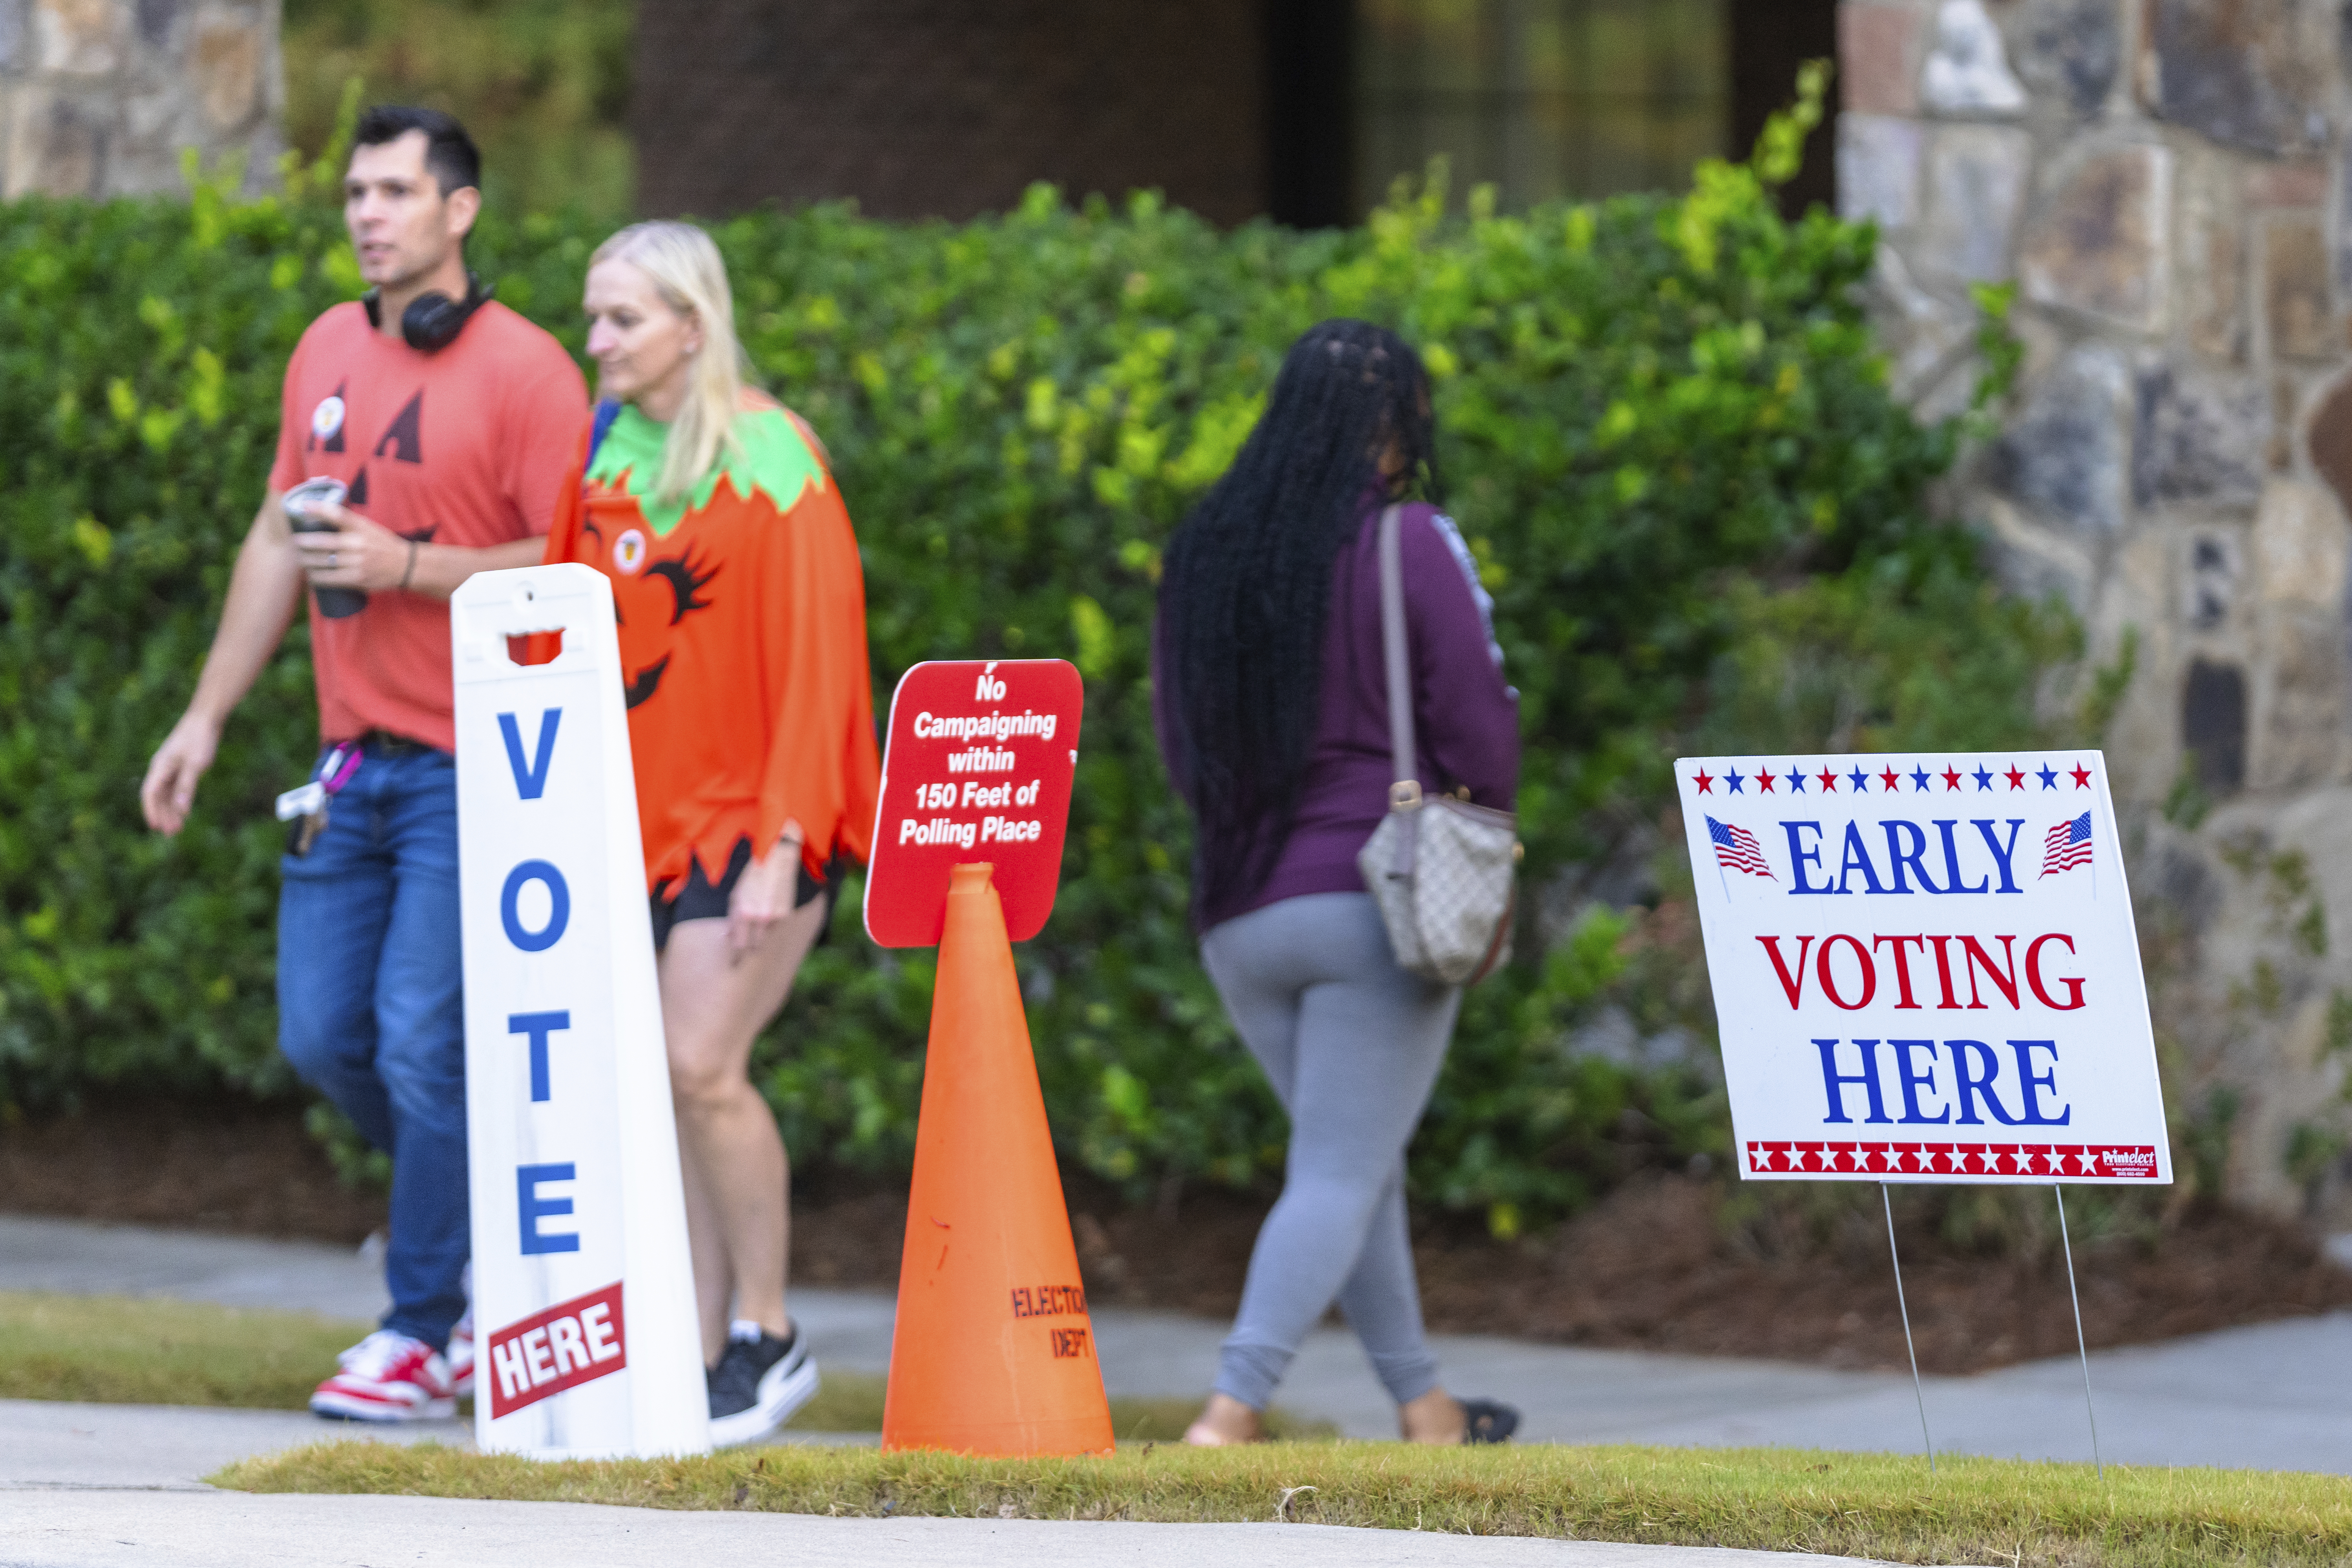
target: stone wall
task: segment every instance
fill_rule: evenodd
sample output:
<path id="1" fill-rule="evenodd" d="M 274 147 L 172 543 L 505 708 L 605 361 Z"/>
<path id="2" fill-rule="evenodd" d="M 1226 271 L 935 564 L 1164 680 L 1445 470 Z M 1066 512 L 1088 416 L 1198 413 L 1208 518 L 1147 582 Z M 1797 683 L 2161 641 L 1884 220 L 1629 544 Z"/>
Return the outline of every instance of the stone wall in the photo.
<path id="1" fill-rule="evenodd" d="M 248 187 L 272 180 L 282 141 L 278 126 L 284 94 L 278 47 L 279 0 L 0 0 L 0 197 L 37 194 L 96 197 L 182 190 L 181 149 L 194 145 L 210 163 L 226 153 L 246 154 Z"/>
<path id="2" fill-rule="evenodd" d="M 2347 640 L 2347 502 L 2352 502 L 2352 166 L 2344 0 L 1843 0 L 1839 194 L 1843 211 L 1883 226 L 1877 301 L 1898 386 L 1930 413 L 1958 407 L 1974 380 L 1970 283 L 2012 280 L 2027 363 L 2003 433 L 1958 477 L 1956 506 L 1991 535 L 2012 584 L 2071 600 L 2104 660 L 2136 644 L 2136 671 L 2105 743 L 2127 828 L 2168 1089 L 2239 1199 L 2340 1224 L 2352 1217 L 2344 1071 L 2352 1034 L 2352 640 Z"/>

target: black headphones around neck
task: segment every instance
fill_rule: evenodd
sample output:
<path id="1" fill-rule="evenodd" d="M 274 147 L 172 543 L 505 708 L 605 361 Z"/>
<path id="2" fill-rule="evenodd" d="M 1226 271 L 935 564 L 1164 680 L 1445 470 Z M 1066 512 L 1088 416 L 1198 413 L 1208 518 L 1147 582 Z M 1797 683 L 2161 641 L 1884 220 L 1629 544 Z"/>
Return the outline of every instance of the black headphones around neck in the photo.
<path id="1" fill-rule="evenodd" d="M 401 334 L 408 346 L 428 353 L 446 348 L 457 339 L 472 315 L 493 297 L 494 289 L 484 286 L 477 275 L 468 269 L 467 294 L 458 301 L 439 291 L 425 291 L 408 304 L 401 318 Z M 371 327 L 382 327 L 382 311 L 379 291 L 371 289 L 362 298 Z"/>

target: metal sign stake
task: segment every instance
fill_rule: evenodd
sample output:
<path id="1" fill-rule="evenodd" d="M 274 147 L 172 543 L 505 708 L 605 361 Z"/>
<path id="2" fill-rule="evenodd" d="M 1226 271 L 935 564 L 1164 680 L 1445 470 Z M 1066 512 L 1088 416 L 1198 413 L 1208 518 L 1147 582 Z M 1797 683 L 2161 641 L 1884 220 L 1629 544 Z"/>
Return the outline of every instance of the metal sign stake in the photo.
<path id="1" fill-rule="evenodd" d="M 1935 1473 L 1935 1458 L 1924 1402 L 1924 1395 L 1900 1274 L 1899 1251 L 1896 1246 L 1895 1227 L 1887 1183 L 1880 1184 L 1885 1211 L 1898 1303 L 1903 1323 L 1922 1426 L 1923 1441 L 1931 1475 Z"/>
<path id="2" fill-rule="evenodd" d="M 2071 1244 L 2063 1205 L 2063 1184 L 2053 1183 L 2053 1195 L 2057 1202 L 2070 1292 L 2078 1342 L 2095 1470 L 2099 1479 L 2104 1482 L 2104 1469 L 2099 1449 L 2087 1358 L 2087 1350 L 2081 1318 L 2078 1292 L 2071 1253 Z"/>

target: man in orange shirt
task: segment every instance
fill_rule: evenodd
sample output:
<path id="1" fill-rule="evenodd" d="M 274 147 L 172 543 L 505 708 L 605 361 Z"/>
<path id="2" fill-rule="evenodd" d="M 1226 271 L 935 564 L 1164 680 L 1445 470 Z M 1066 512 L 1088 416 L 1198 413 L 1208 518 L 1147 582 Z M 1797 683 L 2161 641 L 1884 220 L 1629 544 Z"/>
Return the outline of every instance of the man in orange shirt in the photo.
<path id="1" fill-rule="evenodd" d="M 394 1160 L 386 1271 L 393 1310 L 311 1398 L 320 1415 L 383 1422 L 449 1415 L 473 1369 L 463 1274 L 470 1257 L 448 595 L 475 572 L 535 563 L 586 421 L 585 381 L 556 340 L 488 298 L 464 264 L 463 243 L 480 208 L 478 153 L 454 118 L 431 110 L 378 106 L 361 117 L 346 180 L 345 219 L 369 296 L 327 310 L 304 333 L 285 374 L 279 443 L 267 497 L 239 551 L 221 623 L 189 707 L 152 759 L 141 795 L 148 824 L 168 836 L 183 826 L 228 715 L 272 656 L 310 587 L 310 630 L 323 744 L 309 815 L 296 823 L 282 866 L 278 979 L 281 1047 L 297 1069 Z M 281 501 L 289 489 L 319 478 L 343 485 L 343 501 L 310 505 L 298 532 Z"/>

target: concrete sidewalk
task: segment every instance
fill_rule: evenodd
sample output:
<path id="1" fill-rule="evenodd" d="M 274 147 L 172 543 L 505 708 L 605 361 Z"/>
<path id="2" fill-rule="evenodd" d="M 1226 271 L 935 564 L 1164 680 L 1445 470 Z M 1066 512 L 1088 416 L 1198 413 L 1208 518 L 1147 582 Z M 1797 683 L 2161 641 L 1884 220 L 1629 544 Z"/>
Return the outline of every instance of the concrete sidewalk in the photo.
<path id="1" fill-rule="evenodd" d="M 0 1489 L 123 1489 L 209 1492 L 202 1479 L 237 1459 L 347 1436 L 397 1443 L 433 1441 L 471 1447 L 470 1423 L 450 1420 L 387 1426 L 323 1421 L 304 1412 L 0 1400 Z M 16 1505 L 0 1505 L 2 1517 Z"/>
<path id="2" fill-rule="evenodd" d="M 1900 1374 L 1841 1373 L 1806 1366 L 1538 1345 L 1483 1337 L 1438 1336 L 1447 1387 L 1508 1398 L 1524 1410 L 1523 1440 L 1814 1447 L 1861 1451 L 1916 1451 L 1920 1415 L 1909 1378 Z M 2117 1462 L 2352 1472 L 2352 1313 L 2235 1330 L 2091 1358 L 2104 1458 Z M 384 1305 L 378 1264 L 342 1248 L 0 1215 L 0 1289 L 142 1295 L 305 1310 L 372 1320 Z M 1938 1451 L 2084 1460 L 2091 1453 L 2078 1362 L 2067 1357 L 1971 1378 L 1928 1378 L 1924 1394 Z M 1115 1394 L 1193 1396 L 1207 1388 L 1223 1324 L 1171 1314 L 1103 1308 L 1094 1317 L 1106 1382 Z M 1291 1411 L 1333 1421 L 1350 1436 L 1393 1436 L 1393 1413 L 1350 1335 L 1319 1329 L 1302 1350 L 1277 1397 Z M 796 1288 L 792 1309 L 825 1368 L 876 1373 L 887 1371 L 893 1301 L 880 1294 Z M 204 1412 L 202 1415 L 254 1419 L 252 1453 L 343 1429 L 268 1413 Z M 230 1438 L 223 1427 L 185 1439 L 207 1454 Z M 0 1429 L 32 1417 L 0 1405 Z"/>
<path id="3" fill-rule="evenodd" d="M 0 1568 L 244 1568 L 247 1563 L 331 1564 L 413 1563 L 434 1568 L 666 1568 L 677 1562 L 752 1559 L 851 1568 L 969 1568 L 1036 1559 L 1139 1568 L 1190 1568 L 1200 1562 L 1246 1561 L 1281 1568 L 1382 1568 L 1407 1564 L 1510 1568 L 1864 1568 L 1857 1561 L 1738 1551 L 1460 1536 L 1302 1525 L 1175 1525 L 917 1519 L 866 1520 L 376 1496 L 252 1496 L 215 1491 L 200 1479 L 233 1459 L 329 1438 L 469 1443 L 469 1429 L 457 1421 L 386 1429 L 319 1421 L 302 1413 L 0 1400 Z M 338 1318 L 372 1319 L 384 1304 L 377 1263 L 346 1249 L 0 1216 L 0 1289 L 135 1295 L 309 1310 Z M 1149 1314 L 1107 1314 L 1098 1326 L 1124 1348 L 1103 1351 L 1116 1386 L 1191 1393 L 1202 1354 L 1213 1359 L 1216 1327 Z M 877 1373 L 887 1368 L 892 1304 L 887 1296 L 802 1290 L 793 1309 L 829 1366 Z M 1346 1356 L 1318 1343 L 1327 1384 L 1346 1390 Z"/>
<path id="4" fill-rule="evenodd" d="M 412 1563 L 433 1568 L 668 1568 L 680 1562 L 786 1561 L 810 1568 L 990 1568 L 1009 1563 L 1113 1563 L 1124 1568 L 1193 1568 L 1202 1563 L 1256 1563 L 1285 1568 L 1387 1568 L 1415 1563 L 1502 1568 L 1864 1568 L 1860 1560 L 1716 1549 L 1627 1545 L 1285 1524 L 1160 1524 L 937 1519 L 877 1520 L 392 1497 L 251 1496 L 213 1493 L 14 1493 L 0 1510 L 0 1563 L 11 1568 L 110 1568 L 129 1563 L 190 1568 L 247 1568 L 251 1563 L 325 1564 Z"/>

